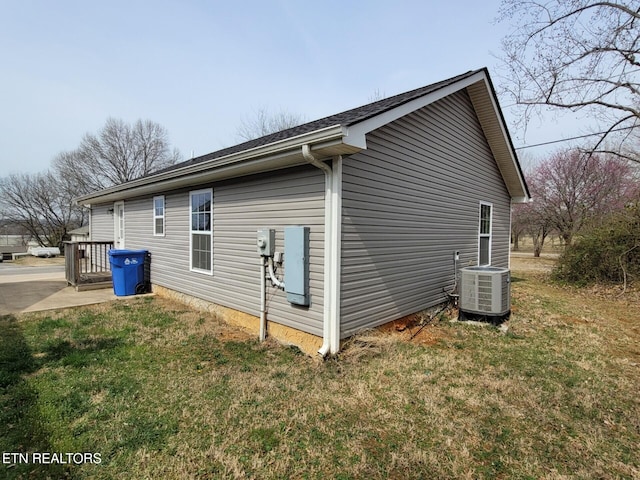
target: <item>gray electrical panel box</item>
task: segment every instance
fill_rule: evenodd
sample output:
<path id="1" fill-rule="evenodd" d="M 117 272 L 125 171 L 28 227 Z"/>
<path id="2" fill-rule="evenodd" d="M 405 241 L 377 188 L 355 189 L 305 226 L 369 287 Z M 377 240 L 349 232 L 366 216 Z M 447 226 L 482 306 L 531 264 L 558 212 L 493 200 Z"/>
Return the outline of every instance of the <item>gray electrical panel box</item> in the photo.
<path id="1" fill-rule="evenodd" d="M 261 229 L 257 231 L 257 250 L 259 255 L 269 257 L 273 257 L 275 250 L 275 229 Z"/>
<path id="2" fill-rule="evenodd" d="M 284 275 L 285 291 L 289 302 L 294 304 L 306 306 L 310 305 L 309 294 L 309 227 L 291 226 L 293 227 L 285 227 L 284 232 L 285 271 Z"/>

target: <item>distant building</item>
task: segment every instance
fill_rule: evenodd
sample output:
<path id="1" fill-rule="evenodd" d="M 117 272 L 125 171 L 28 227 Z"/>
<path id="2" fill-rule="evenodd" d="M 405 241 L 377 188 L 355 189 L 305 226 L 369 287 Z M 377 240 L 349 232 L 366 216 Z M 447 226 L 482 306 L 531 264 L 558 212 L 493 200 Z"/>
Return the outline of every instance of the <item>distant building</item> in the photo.
<path id="1" fill-rule="evenodd" d="M 73 242 L 89 241 L 90 238 L 89 227 L 90 226 L 86 225 L 70 231 L 67 233 L 71 236 L 70 240 Z"/>

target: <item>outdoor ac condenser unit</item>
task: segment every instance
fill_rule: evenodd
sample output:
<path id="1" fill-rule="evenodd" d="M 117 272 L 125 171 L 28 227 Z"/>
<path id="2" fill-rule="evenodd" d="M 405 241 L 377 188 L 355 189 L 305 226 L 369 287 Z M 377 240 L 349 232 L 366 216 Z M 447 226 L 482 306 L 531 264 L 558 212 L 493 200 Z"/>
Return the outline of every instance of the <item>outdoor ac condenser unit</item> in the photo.
<path id="1" fill-rule="evenodd" d="M 461 269 L 460 315 L 463 319 L 465 314 L 494 317 L 502 317 L 510 313 L 510 269 L 485 266 L 475 266 Z"/>

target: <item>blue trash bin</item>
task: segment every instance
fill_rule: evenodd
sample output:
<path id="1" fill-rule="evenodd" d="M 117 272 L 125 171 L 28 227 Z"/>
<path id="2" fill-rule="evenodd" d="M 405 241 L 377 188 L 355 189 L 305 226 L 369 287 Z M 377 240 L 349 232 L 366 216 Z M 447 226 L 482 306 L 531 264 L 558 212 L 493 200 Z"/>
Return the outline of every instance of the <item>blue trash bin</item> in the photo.
<path id="1" fill-rule="evenodd" d="M 144 272 L 145 260 L 148 250 L 111 249 L 108 253 L 111 266 L 113 287 L 116 296 L 124 296 L 136 294 L 137 286 L 145 283 Z"/>

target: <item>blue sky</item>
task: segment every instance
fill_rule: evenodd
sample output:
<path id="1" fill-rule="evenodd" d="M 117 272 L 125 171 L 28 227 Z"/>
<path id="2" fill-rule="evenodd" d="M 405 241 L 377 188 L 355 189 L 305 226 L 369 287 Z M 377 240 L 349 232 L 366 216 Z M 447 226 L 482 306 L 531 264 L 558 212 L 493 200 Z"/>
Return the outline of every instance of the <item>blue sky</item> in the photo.
<path id="1" fill-rule="evenodd" d="M 24 0 L 14 1 L 0 0 L 0 163 L 3 175 L 12 172 L 34 172 L 46 170 L 57 153 L 76 148 L 86 132 L 96 132 L 109 116 L 132 122 L 140 118 L 154 120 L 168 129 L 171 141 L 186 157 L 201 155 L 238 142 L 237 126 L 257 108 L 303 114 L 308 121 L 367 103 L 376 90 L 389 96 L 485 66 L 498 85 L 500 42 L 511 26 L 493 23 L 501 2 L 492 0 L 479 1 L 327 1 L 319 2 L 280 0 L 225 2 L 218 1 L 114 0 L 108 2 Z M 547 141 L 580 133 L 582 128 L 574 122 L 533 122 L 525 137 L 511 126 L 513 108 L 503 108 L 516 146 Z"/>

